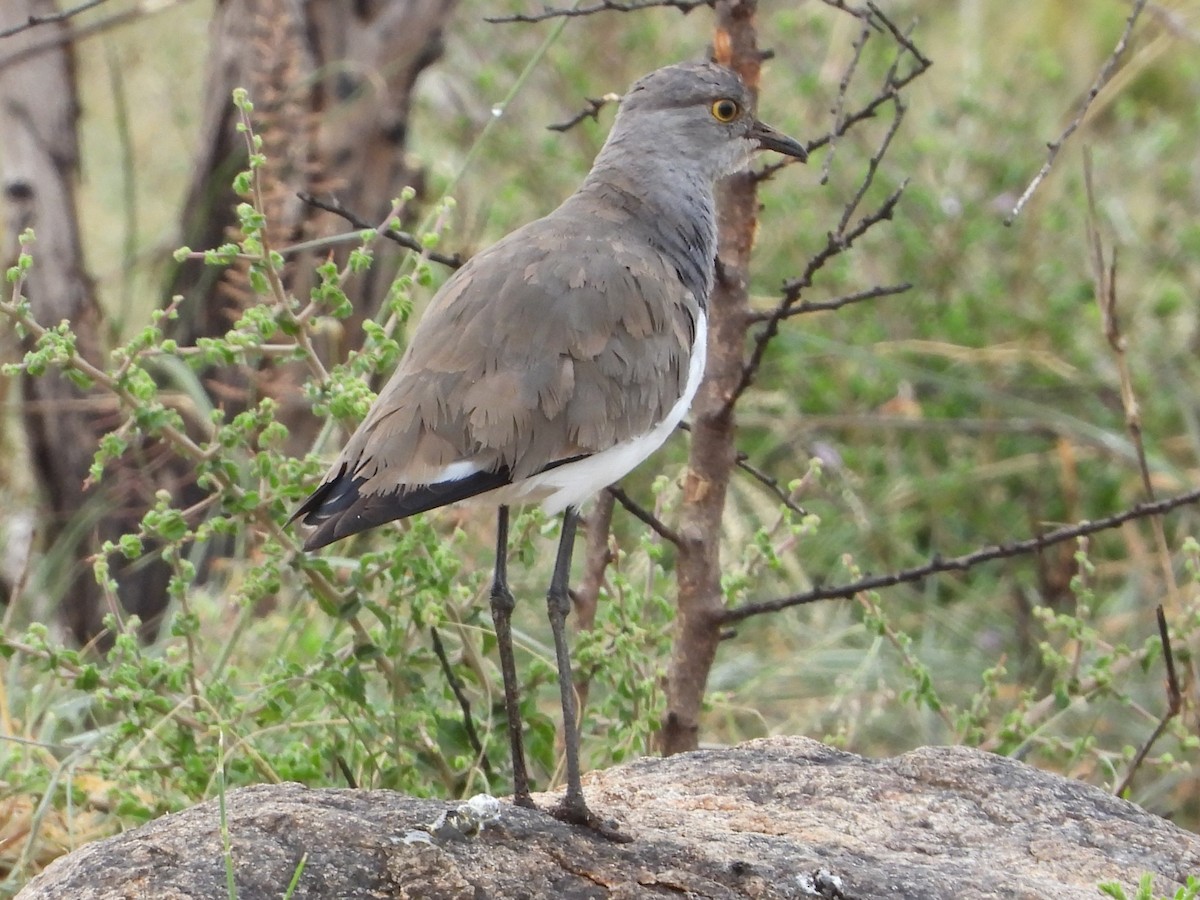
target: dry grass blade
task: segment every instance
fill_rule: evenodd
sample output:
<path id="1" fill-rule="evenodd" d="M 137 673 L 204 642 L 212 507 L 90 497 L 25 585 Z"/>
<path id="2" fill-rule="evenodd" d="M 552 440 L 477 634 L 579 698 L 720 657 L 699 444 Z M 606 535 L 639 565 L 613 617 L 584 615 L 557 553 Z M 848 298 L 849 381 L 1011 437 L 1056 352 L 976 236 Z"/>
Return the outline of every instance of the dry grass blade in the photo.
<path id="1" fill-rule="evenodd" d="M 1156 498 L 1147 460 L 1143 435 L 1140 407 L 1134 388 L 1127 353 L 1127 341 L 1121 330 L 1117 307 L 1116 273 L 1117 269 L 1115 248 L 1111 262 L 1106 265 L 1103 243 L 1099 231 L 1091 154 L 1085 148 L 1084 169 L 1088 219 L 1088 238 L 1096 300 L 1099 307 L 1105 336 L 1114 356 L 1120 383 L 1120 393 L 1126 424 L 1135 452 L 1146 499 L 1153 502 Z M 1173 611 L 1181 610 L 1181 599 L 1161 518 L 1155 517 L 1150 521 L 1154 532 L 1158 559 Z"/>

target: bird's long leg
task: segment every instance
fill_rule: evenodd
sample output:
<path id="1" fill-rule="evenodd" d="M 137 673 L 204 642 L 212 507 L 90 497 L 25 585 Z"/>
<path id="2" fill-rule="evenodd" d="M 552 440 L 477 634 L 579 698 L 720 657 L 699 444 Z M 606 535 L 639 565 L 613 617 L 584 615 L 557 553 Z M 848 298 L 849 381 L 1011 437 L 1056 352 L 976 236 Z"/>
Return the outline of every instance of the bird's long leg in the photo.
<path id="1" fill-rule="evenodd" d="M 582 791 L 579 755 L 579 727 L 577 703 L 565 627 L 566 619 L 571 607 L 568 584 L 574 540 L 578 523 L 578 512 L 573 508 L 568 508 L 564 515 L 561 536 L 547 600 L 549 617 L 555 648 L 562 707 L 567 776 L 566 794 L 551 814 L 563 821 L 588 827 L 613 840 L 625 842 L 631 839 L 617 830 L 613 826 L 603 822 L 588 808 Z"/>
<path id="2" fill-rule="evenodd" d="M 507 506 L 499 506 L 497 521 L 497 539 L 494 576 L 490 594 L 490 604 L 496 635 L 504 687 L 504 695 L 513 773 L 513 801 L 515 805 L 530 808 L 536 808 L 531 797 L 522 739 L 519 693 L 512 642 L 511 619 L 515 601 L 507 582 L 507 554 L 509 511 Z"/>

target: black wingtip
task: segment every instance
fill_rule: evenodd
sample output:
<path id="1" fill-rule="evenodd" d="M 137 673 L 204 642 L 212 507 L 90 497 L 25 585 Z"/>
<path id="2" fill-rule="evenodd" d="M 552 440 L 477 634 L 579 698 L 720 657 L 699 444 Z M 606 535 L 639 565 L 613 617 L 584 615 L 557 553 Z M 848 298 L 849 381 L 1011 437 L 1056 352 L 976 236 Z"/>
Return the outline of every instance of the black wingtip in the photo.
<path id="1" fill-rule="evenodd" d="M 416 487 L 400 487 L 388 493 L 363 493 L 360 489 L 367 479 L 351 476 L 343 469 L 318 487 L 290 518 L 289 524 L 299 519 L 305 525 L 316 529 L 304 539 L 303 550 L 308 551 L 319 549 L 335 541 L 380 525 L 462 500 L 510 484 L 511 477 L 507 468 L 497 472 L 476 472 L 464 478 Z"/>
<path id="2" fill-rule="evenodd" d="M 361 489 L 368 479 L 350 474 L 344 465 L 316 489 L 293 514 L 288 525 L 300 518 L 304 525 L 316 529 L 304 540 L 303 549 L 309 551 L 319 549 L 335 541 L 383 524 L 483 494 L 512 483 L 511 470 L 506 467 L 494 472 L 479 471 L 458 479 L 417 486 L 399 485 L 392 491 L 363 493 Z M 588 454 L 580 454 L 554 461 L 538 471 L 543 472 L 584 459 Z"/>
<path id="3" fill-rule="evenodd" d="M 327 479 L 297 508 L 288 521 L 289 525 L 300 519 L 304 525 L 316 528 L 304 539 L 303 548 L 307 552 L 317 549 L 353 532 L 338 535 L 339 525 L 344 517 L 360 500 L 359 487 L 366 479 L 350 477 L 343 468 L 338 473 Z"/>

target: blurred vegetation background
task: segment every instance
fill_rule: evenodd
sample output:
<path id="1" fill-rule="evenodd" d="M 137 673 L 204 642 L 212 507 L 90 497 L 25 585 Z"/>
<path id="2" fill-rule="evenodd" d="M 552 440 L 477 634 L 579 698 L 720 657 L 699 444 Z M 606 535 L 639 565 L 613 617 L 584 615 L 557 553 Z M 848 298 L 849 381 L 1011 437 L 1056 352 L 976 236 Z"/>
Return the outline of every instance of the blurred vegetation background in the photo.
<path id="1" fill-rule="evenodd" d="M 728 602 L 761 600 L 1028 536 L 1054 526 L 1112 514 L 1146 499 L 1121 401 L 1118 371 L 1093 294 L 1081 149 L 1091 148 L 1100 235 L 1116 251 L 1119 308 L 1154 488 L 1162 496 L 1193 488 L 1200 470 L 1200 1 L 1148 3 L 1125 57 L 1030 203 L 1010 227 L 1003 223 L 1118 41 L 1131 5 L 1113 0 L 1014 7 L 999 0 L 915 0 L 882 4 L 935 65 L 904 94 L 909 110 L 869 197 L 908 183 L 896 216 L 823 274 L 806 299 L 826 299 L 881 284 L 911 282 L 908 293 L 793 319 L 775 341 L 756 385 L 739 408 L 742 451 L 782 485 L 801 479 L 797 499 L 820 525 L 781 528 L 778 502 L 750 479 L 735 482 L 725 528 Z M 391 685 L 347 683 L 368 676 L 333 665 L 352 641 L 343 621 L 321 615 L 285 570 L 268 605 L 251 603 L 254 559 L 231 558 L 188 602 L 197 627 L 144 648 L 125 641 L 97 671 L 107 699 L 95 700 L 94 679 L 62 674 L 28 638 L 7 644 L 0 688 L 0 848 L 10 872 L 5 891 L 69 847 L 213 794 L 220 784 L 280 778 L 343 786 L 346 764 L 361 783 L 437 795 L 507 790 L 503 773 L 490 784 L 478 771 L 428 637 L 429 624 L 445 629 L 496 766 L 505 763 L 485 595 L 494 522 L 489 514 L 447 509 L 355 547 L 392 575 L 359 585 L 381 594 L 399 673 Z M 803 733 L 870 756 L 895 754 L 925 744 L 971 742 L 1114 790 L 1167 707 L 1154 607 L 1164 603 L 1181 672 L 1189 679 L 1200 640 L 1196 509 L 1184 507 L 1164 520 L 1169 556 L 1159 553 L 1150 524 L 1140 521 L 1077 543 L 860 598 L 808 606 L 743 622 L 718 655 L 701 742 L 722 745 L 766 734 Z M 527 10 L 516 0 L 462 0 L 446 36 L 445 54 L 420 81 L 408 149 L 427 169 L 427 202 L 449 190 L 457 204 L 439 246 L 468 254 L 554 206 L 577 185 L 608 130 L 611 108 L 561 135 L 545 128 L 658 66 L 705 53 L 712 14 L 659 9 L 570 20 L 498 118 L 494 113 L 556 24 L 486 24 L 481 17 Z M 210 3 L 183 2 L 79 43 L 83 157 L 81 208 L 88 258 L 117 341 L 135 335 L 161 300 L 196 139 Z M 670 624 L 670 554 L 619 509 L 614 529 L 619 555 L 603 598 L 597 637 L 579 638 L 580 666 L 595 679 L 583 735 L 592 767 L 650 751 Z M 765 310 L 833 228 L 888 123 L 855 130 L 829 150 L 765 183 L 753 291 Z M 824 134 L 859 23 L 819 2 L 762 2 L 759 40 L 775 52 L 763 71 L 761 117 L 802 140 Z M 554 526 L 529 512 L 515 526 L 525 543 L 513 567 L 534 754 L 544 787 L 554 771 L 555 694 L 542 599 Z M 1126 796 L 1194 830 L 1200 827 L 1196 684 L 1186 680 L 1184 712 L 1152 748 Z M 681 435 L 625 484 L 668 520 L 677 506 L 687 438 Z M 0 502 L 14 512 L 36 507 L 9 383 Z M 179 711 L 148 696 L 195 699 L 172 676 L 184 658 L 195 659 L 214 727 L 167 739 Z M 37 556 L 22 605 L 7 610 L 6 635 L 53 617 L 54 597 L 40 594 Z M 891 60 L 890 46 L 869 42 L 851 95 L 869 96 Z M 390 698 L 374 722 L 352 698 Z M 316 668 L 350 673 L 307 691 Z M 417 311 L 445 273 L 413 293 Z M 129 734 L 131 708 L 147 715 Z"/>

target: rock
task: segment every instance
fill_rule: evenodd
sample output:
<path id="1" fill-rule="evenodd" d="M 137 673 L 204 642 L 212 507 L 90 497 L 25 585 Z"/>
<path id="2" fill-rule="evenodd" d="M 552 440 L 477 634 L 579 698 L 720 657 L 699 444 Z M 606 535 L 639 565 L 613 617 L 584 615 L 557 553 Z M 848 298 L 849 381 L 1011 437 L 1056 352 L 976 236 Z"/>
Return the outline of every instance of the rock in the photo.
<path id="1" fill-rule="evenodd" d="M 238 900 L 282 898 L 304 858 L 294 898 L 639 898 L 643 897 L 961 900 L 965 898 L 1098 898 L 1100 882 L 1119 881 L 1132 898 L 1142 873 L 1153 873 L 1155 896 L 1169 895 L 1200 871 L 1200 837 L 1091 786 L 1048 774 L 1009 759 L 966 748 L 923 748 L 892 759 L 869 760 L 798 737 L 756 740 L 735 748 L 646 759 L 584 779 L 590 805 L 617 820 L 633 842 L 616 844 L 532 811 L 501 805 L 456 814 L 454 805 L 380 791 L 309 789 L 293 784 L 253 786 L 230 792 L 225 800 Z M 213 800 L 79 850 L 55 862 L 18 895 L 19 900 L 227 899 L 226 873 L 217 801 Z"/>

